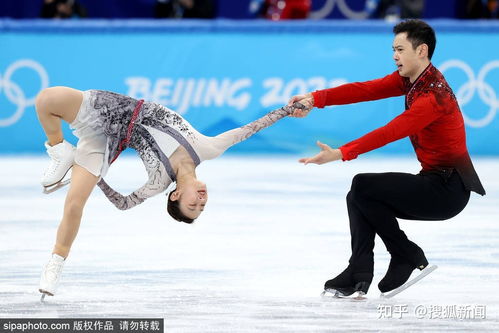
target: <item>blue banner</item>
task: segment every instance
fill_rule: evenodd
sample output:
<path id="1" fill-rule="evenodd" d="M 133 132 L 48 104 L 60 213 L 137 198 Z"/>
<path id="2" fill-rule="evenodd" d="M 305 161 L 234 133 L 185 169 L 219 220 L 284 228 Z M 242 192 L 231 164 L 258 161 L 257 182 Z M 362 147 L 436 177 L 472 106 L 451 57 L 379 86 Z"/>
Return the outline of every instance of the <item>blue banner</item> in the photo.
<path id="1" fill-rule="evenodd" d="M 161 24 L 148 21 L 128 22 L 114 21 L 42 23 L 38 21 L 20 23 L 3 21 L 0 27 L 0 153 L 25 153 L 42 152 L 45 138 L 36 116 L 34 101 L 36 94 L 45 87 L 61 85 L 82 89 L 105 89 L 157 102 L 176 110 L 204 134 L 211 135 L 245 124 L 286 103 L 292 95 L 326 88 L 349 82 L 369 80 L 387 75 L 395 70 L 391 47 L 393 38 L 390 25 L 383 22 L 346 23 L 302 22 L 298 24 L 257 22 L 232 24 L 221 21 L 207 22 L 181 22 Z M 464 25 L 445 22 L 434 22 L 437 32 L 438 42 L 433 61 L 444 73 L 460 102 L 467 127 L 468 146 L 472 155 L 481 154 L 498 155 L 499 121 L 496 116 L 499 105 L 499 42 L 499 25 L 491 23 L 486 27 L 481 23 Z M 403 111 L 404 101 L 402 97 L 379 101 L 317 109 L 304 119 L 287 118 L 238 146 L 231 148 L 231 152 L 303 153 L 315 149 L 315 140 L 320 140 L 334 146 L 339 146 L 383 125 Z M 385 153 L 411 153 L 412 149 L 406 138 L 380 149 Z M 66 125 L 65 134 L 74 142 Z M 478 52 L 485 46 L 488 52 Z"/>

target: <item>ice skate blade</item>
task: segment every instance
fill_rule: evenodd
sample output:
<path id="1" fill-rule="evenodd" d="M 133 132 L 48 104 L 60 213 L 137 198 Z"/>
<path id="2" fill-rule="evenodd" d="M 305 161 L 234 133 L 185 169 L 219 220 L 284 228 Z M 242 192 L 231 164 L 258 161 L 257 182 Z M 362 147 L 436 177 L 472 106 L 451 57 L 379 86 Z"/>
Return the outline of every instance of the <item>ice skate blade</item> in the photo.
<path id="1" fill-rule="evenodd" d="M 382 298 L 387 299 L 391 298 L 400 293 L 421 280 L 422 279 L 431 273 L 439 267 L 435 265 L 428 265 L 427 267 L 420 271 L 419 275 L 418 275 L 412 279 L 409 280 L 401 286 L 388 292 L 383 293 L 379 296 Z"/>
<path id="2" fill-rule="evenodd" d="M 361 291 L 357 291 L 350 295 L 346 295 L 339 291 L 334 289 L 325 289 L 321 294 L 322 297 L 327 298 L 347 299 L 356 300 L 363 300 L 367 299 L 367 298 L 365 293 Z"/>
<path id="3" fill-rule="evenodd" d="M 49 194 L 69 184 L 71 180 L 72 179 L 66 179 L 68 180 L 61 181 L 52 185 L 46 186 L 44 187 L 43 192 L 45 194 Z"/>
<path id="4" fill-rule="evenodd" d="M 40 302 L 44 302 L 45 298 L 47 295 L 50 296 L 54 296 L 53 294 L 41 289 L 39 289 L 39 291 L 42 295 L 41 294 Z"/>
<path id="5" fill-rule="evenodd" d="M 72 178 L 66 179 L 68 180 L 63 180 L 71 169 L 72 169 L 73 166 L 70 166 L 66 171 L 61 179 L 53 184 L 49 185 L 41 185 L 44 187 L 43 192 L 44 194 L 48 194 L 53 192 L 61 188 L 70 183 L 71 179 Z"/>

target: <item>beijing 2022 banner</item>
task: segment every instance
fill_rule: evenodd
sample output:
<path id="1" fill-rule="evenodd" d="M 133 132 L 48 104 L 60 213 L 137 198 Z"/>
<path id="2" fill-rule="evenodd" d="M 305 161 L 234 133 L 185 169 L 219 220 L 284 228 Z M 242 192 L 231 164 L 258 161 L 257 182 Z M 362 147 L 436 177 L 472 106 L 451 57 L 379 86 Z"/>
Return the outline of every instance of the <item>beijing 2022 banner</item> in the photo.
<path id="1" fill-rule="evenodd" d="M 36 94 L 45 87 L 61 85 L 82 89 L 104 89 L 158 102 L 180 113 L 205 135 L 213 135 L 249 122 L 271 110 L 286 104 L 290 96 L 355 81 L 364 81 L 384 76 L 395 70 L 391 47 L 393 38 L 389 26 L 374 33 L 365 22 L 363 28 L 350 28 L 356 23 L 348 23 L 346 28 L 336 30 L 314 22 L 300 23 L 299 27 L 277 29 L 269 22 L 270 31 L 260 24 L 254 29 L 187 29 L 184 23 L 183 29 L 149 29 L 150 22 L 140 29 L 94 28 L 87 31 L 84 24 L 75 30 L 79 22 L 71 22 L 72 29 L 65 29 L 63 22 L 60 29 L 39 29 L 0 29 L 0 153 L 34 153 L 43 151 L 44 136 L 36 117 L 34 102 Z M 467 126 L 468 145 L 472 155 L 499 155 L 499 121 L 499 44 L 491 41 L 499 39 L 499 28 L 488 31 L 473 29 L 469 32 L 457 26 L 455 31 L 447 25 L 442 32 L 436 25 L 438 41 L 433 62 L 445 75 L 459 100 Z M 305 119 L 286 118 L 247 141 L 230 149 L 231 152 L 284 153 L 300 154 L 316 148 L 314 143 L 318 139 L 333 146 L 339 146 L 385 124 L 404 110 L 403 97 L 384 100 L 315 110 Z M 412 149 L 405 138 L 382 148 L 381 153 L 410 153 Z M 486 44 L 488 52 L 477 52 Z"/>

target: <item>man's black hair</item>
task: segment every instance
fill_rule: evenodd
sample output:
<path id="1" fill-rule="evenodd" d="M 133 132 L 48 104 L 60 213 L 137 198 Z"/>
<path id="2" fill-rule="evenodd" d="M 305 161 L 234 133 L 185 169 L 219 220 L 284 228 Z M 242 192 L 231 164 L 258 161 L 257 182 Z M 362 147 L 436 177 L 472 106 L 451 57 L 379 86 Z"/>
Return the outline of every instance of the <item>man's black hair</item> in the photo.
<path id="1" fill-rule="evenodd" d="M 186 216 L 182 213 L 180 209 L 179 200 L 175 200 L 175 201 L 171 200 L 171 197 L 176 188 L 169 193 L 168 197 L 167 210 L 170 216 L 179 222 L 184 222 L 190 224 L 194 222 L 194 219 L 192 219 Z"/>
<path id="2" fill-rule="evenodd" d="M 393 33 L 396 35 L 400 33 L 407 33 L 407 38 L 411 43 L 414 50 L 420 45 L 425 43 L 428 47 L 428 57 L 431 61 L 431 59 L 435 49 L 436 43 L 436 38 L 435 33 L 432 27 L 425 22 L 421 20 L 415 19 L 410 19 L 401 22 L 394 26 Z"/>

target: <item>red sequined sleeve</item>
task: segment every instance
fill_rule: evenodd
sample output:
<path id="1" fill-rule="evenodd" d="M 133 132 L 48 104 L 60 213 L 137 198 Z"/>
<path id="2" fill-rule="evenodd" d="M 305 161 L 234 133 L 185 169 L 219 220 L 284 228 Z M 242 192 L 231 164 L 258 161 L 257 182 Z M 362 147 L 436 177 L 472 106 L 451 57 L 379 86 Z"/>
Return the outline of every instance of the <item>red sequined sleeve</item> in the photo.
<path id="1" fill-rule="evenodd" d="M 360 154 L 365 153 L 383 146 L 389 143 L 416 133 L 420 131 L 438 118 L 442 113 L 438 111 L 438 105 L 433 94 L 429 93 L 417 99 L 413 104 L 410 109 L 406 110 L 387 124 L 357 139 L 346 144 L 339 148 L 342 152 L 344 161 L 355 159 Z"/>
<path id="2" fill-rule="evenodd" d="M 364 82 L 358 82 L 346 84 L 337 87 L 316 91 L 312 93 L 314 100 L 314 106 L 320 108 L 330 105 L 340 105 L 380 99 L 403 95 L 405 92 L 403 79 L 398 72 L 393 72 L 393 73 L 382 78 Z"/>

